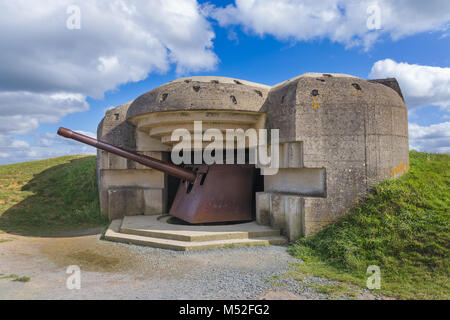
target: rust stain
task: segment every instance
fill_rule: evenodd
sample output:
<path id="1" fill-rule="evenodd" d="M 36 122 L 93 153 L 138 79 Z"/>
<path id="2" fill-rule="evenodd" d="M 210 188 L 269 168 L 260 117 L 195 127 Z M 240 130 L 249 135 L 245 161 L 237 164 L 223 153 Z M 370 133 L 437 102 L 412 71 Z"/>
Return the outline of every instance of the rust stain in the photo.
<path id="1" fill-rule="evenodd" d="M 319 108 L 319 104 L 317 100 L 318 100 L 318 96 L 313 96 L 313 101 L 312 106 L 314 109 L 318 109 Z"/>
<path id="2" fill-rule="evenodd" d="M 391 176 L 393 177 L 399 174 L 399 173 L 403 174 L 407 172 L 409 169 L 409 161 L 406 162 L 406 165 L 405 165 L 403 160 L 401 160 L 398 165 L 392 168 L 391 169 Z"/>

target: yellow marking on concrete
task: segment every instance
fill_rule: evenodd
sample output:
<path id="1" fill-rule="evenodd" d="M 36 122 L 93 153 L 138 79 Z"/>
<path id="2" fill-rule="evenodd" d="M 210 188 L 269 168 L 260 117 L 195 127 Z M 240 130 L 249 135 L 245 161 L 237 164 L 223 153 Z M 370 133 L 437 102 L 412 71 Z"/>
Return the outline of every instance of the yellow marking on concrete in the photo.
<path id="1" fill-rule="evenodd" d="M 319 108 L 319 104 L 316 100 L 319 98 L 316 96 L 314 96 L 313 99 L 314 100 L 312 104 L 312 106 L 314 109 L 318 109 Z"/>
<path id="2" fill-rule="evenodd" d="M 391 169 L 391 176 L 393 177 L 400 173 L 402 174 L 406 173 L 409 169 L 409 162 L 405 163 L 407 164 L 405 165 L 403 160 L 401 160 L 397 166 L 392 168 Z"/>

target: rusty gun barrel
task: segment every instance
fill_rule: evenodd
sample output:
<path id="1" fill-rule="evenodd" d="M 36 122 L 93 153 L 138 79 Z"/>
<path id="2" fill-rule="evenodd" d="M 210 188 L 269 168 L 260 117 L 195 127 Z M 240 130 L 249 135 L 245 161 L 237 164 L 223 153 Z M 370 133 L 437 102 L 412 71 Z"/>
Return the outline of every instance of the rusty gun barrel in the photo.
<path id="1" fill-rule="evenodd" d="M 60 127 L 56 133 L 61 136 L 75 140 L 123 157 L 137 162 L 154 169 L 159 170 L 176 177 L 191 182 L 195 182 L 197 174 L 192 171 L 148 156 L 147 156 L 109 144 L 76 132 L 66 128 Z"/>

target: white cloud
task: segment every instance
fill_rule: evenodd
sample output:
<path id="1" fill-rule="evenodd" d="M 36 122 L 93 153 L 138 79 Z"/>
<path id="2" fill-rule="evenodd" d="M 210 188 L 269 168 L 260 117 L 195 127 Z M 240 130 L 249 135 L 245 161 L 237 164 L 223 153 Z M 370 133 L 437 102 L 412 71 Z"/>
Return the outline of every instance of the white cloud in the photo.
<path id="1" fill-rule="evenodd" d="M 417 119 L 416 110 L 421 107 L 434 106 L 439 106 L 442 110 L 442 120 L 447 119 L 450 111 L 450 68 L 446 68 L 404 63 L 399 63 L 390 59 L 376 61 L 372 68 L 369 77 L 372 78 L 382 78 L 395 77 L 398 81 L 400 86 L 408 108 L 408 115 L 410 119 Z M 443 153 L 450 153 L 450 122 L 444 122 L 427 126 L 422 126 L 418 124 L 409 122 L 409 139 L 410 149 L 426 152 Z"/>
<path id="2" fill-rule="evenodd" d="M 38 145 L 41 146 L 45 147 L 49 147 L 53 145 L 53 141 L 50 140 L 45 138 L 41 138 L 43 139 L 40 139 Z"/>
<path id="3" fill-rule="evenodd" d="M 51 123 L 57 123 L 63 117 L 68 114 L 76 112 L 85 111 L 89 109 L 89 105 L 85 100 L 85 96 L 78 94 L 56 93 L 52 94 L 18 91 L 14 92 L 0 92 L 0 133 L 11 133 L 22 134 L 37 128 L 40 122 Z"/>
<path id="4" fill-rule="evenodd" d="M 348 46 L 361 45 L 367 49 L 383 34 L 388 34 L 395 40 L 402 37 L 426 31 L 445 31 L 450 20 L 450 2 L 446 0 L 416 1 L 404 0 L 369 0 L 361 1 L 327 0 L 323 1 L 309 0 L 236 0 L 234 5 L 229 5 L 224 8 L 218 8 L 211 6 L 206 6 L 206 11 L 223 26 L 241 25 L 245 31 L 263 36 L 267 34 L 272 35 L 279 39 L 291 39 L 302 41 L 320 38 L 328 38 L 333 41 L 339 42 Z M 374 5 L 379 8 L 380 28 L 371 30 L 367 27 L 368 19 L 374 17 L 374 13 L 369 7 Z"/>
<path id="5" fill-rule="evenodd" d="M 73 0 L 48 1 L 44 0 L 24 0 L 20 1 L 1 1 L 0 6 L 0 43 L 2 47 L 0 54 L 0 88 L 7 91 L 62 92 L 78 93 L 100 99 L 104 92 L 115 88 L 121 84 L 145 79 L 149 72 L 166 72 L 171 63 L 175 63 L 178 71 L 210 69 L 216 65 L 217 58 L 212 49 L 214 34 L 207 20 L 201 13 L 195 0 L 177 0 L 161 1 L 135 0 L 131 1 L 119 0 L 96 0 L 79 2 L 81 16 L 81 29 L 69 30 L 65 24 L 69 16 L 66 12 L 67 7 L 73 4 Z"/>
<path id="6" fill-rule="evenodd" d="M 12 158 L 15 158 L 17 155 L 17 153 L 26 152 L 29 150 L 30 145 L 25 141 L 13 139 L 10 135 L 4 135 L 0 133 L 0 163 L 10 163 Z M 20 162 L 20 156 L 19 159 Z M 17 162 L 19 161 L 14 161 Z"/>
<path id="7" fill-rule="evenodd" d="M 214 34 L 208 21 L 195 0 L 98 0 L 84 1 L 62 0 L 18 0 L 0 2 L 0 134 L 5 141 L 7 135 L 27 133 L 38 128 L 40 123 L 55 123 L 68 114 L 89 110 L 86 97 L 102 98 L 106 91 L 115 89 L 121 84 L 143 80 L 152 72 L 161 73 L 167 72 L 173 63 L 178 73 L 213 69 L 219 61 L 212 49 Z M 80 7 L 81 29 L 67 29 L 67 20 L 70 16 L 66 10 L 71 4 Z M 29 157 L 40 157 L 51 140 L 41 140 L 37 145 L 32 147 L 28 153 Z M 0 143 L 1 158 L 6 158 L 12 151 Z"/>
<path id="8" fill-rule="evenodd" d="M 20 162 L 42 159 L 67 155 L 73 155 L 96 154 L 96 148 L 78 142 L 73 140 L 64 138 L 52 133 L 46 133 L 44 134 L 35 134 L 34 136 L 39 139 L 37 143 L 31 145 L 25 141 L 16 139 L 9 135 L 0 135 L 0 164 Z M 73 130 L 85 135 L 96 138 L 96 134 L 95 133 L 78 130 Z"/>
<path id="9" fill-rule="evenodd" d="M 450 153 L 450 122 L 442 122 L 444 123 L 435 124 L 428 126 L 421 126 L 417 124 L 413 123 L 409 123 L 409 139 L 410 149 L 414 149 L 419 151 L 439 153 Z"/>
<path id="10" fill-rule="evenodd" d="M 22 134 L 38 128 L 39 124 L 38 120 L 34 118 L 26 117 L 28 116 L 22 115 L 4 116 L 0 115 L 0 133 L 18 134 Z"/>
<path id="11" fill-rule="evenodd" d="M 45 0 L 0 1 L 0 44 L 2 48 L 0 52 L 0 93 L 3 98 L 17 99 L 16 106 L 21 108 L 20 104 L 33 105 L 50 115 L 59 118 L 68 113 L 81 111 L 77 108 L 63 110 L 55 116 L 53 105 L 47 111 L 44 103 L 36 104 L 36 99 L 60 100 L 65 105 L 69 96 L 78 100 L 87 96 L 100 99 L 106 91 L 111 90 L 124 83 L 144 80 L 150 72 L 166 72 L 173 62 L 179 72 L 214 68 L 218 60 L 212 49 L 214 34 L 207 20 L 202 14 L 195 0 L 186 0 L 152 1 L 142 0 L 124 1 L 94 0 L 79 3 L 81 18 L 81 29 L 69 30 L 65 24 L 69 16 L 66 11 L 72 0 L 49 1 Z M 5 108 L 10 108 L 0 101 L 1 114 L 5 115 Z M 29 107 L 21 113 L 28 115 Z"/>
<path id="12" fill-rule="evenodd" d="M 417 107 L 434 105 L 450 111 L 450 68 L 446 68 L 420 65 L 404 63 L 404 62 L 399 63 L 390 59 L 376 61 L 372 68 L 369 77 L 374 78 L 381 78 L 394 77 L 398 80 L 408 108 L 412 109 Z"/>
<path id="13" fill-rule="evenodd" d="M 27 141 L 18 140 L 14 140 L 13 142 L 12 140 L 11 147 L 14 148 L 28 148 L 30 147 L 29 143 L 25 142 Z"/>

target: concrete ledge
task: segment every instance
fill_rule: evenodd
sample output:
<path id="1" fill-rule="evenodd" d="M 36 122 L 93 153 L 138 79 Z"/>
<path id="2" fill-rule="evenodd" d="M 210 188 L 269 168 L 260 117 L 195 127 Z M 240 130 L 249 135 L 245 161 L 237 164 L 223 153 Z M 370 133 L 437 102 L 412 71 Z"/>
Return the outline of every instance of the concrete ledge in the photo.
<path id="1" fill-rule="evenodd" d="M 251 222 L 228 225 L 211 225 L 207 226 L 197 225 L 180 225 L 167 223 L 169 216 L 162 217 L 160 216 L 125 216 L 120 229 L 120 233 L 122 233 L 152 237 L 174 240 L 194 242 L 192 241 L 206 241 L 251 238 L 269 236 L 280 236 L 280 230 L 265 226 L 259 225 L 255 222 Z"/>
<path id="2" fill-rule="evenodd" d="M 207 249 L 239 246 L 270 245 L 282 245 L 288 242 L 286 238 L 279 235 L 279 230 L 268 230 L 271 229 L 263 226 L 264 230 L 259 233 L 255 233 L 255 231 L 239 232 L 232 233 L 232 238 L 226 237 L 226 231 L 219 232 L 222 239 L 217 239 L 211 238 L 206 233 L 203 238 L 200 234 L 197 238 L 191 238 L 187 241 L 164 238 L 159 236 L 174 236 L 177 231 L 173 230 L 167 233 L 160 231 L 153 233 L 149 232 L 154 236 L 123 233 L 121 232 L 125 222 L 129 225 L 130 221 L 124 221 L 129 218 L 132 219 L 136 217 L 126 217 L 123 221 L 119 219 L 112 221 L 104 236 L 105 240 L 131 244 L 143 245 L 158 248 L 182 251 Z M 136 216 L 139 218 L 155 218 L 152 216 Z M 186 226 L 165 224 L 170 228 L 173 226 L 186 227 Z M 206 228 L 217 227 L 232 227 L 230 226 L 209 226 Z M 258 237 L 249 237 L 250 234 L 258 234 Z M 249 225 L 246 223 L 233 226 Z M 187 226 L 188 227 L 203 227 L 201 226 Z M 129 233 L 130 229 L 124 228 Z M 183 229 L 179 232 L 183 235 Z M 202 239 L 201 241 L 192 239 Z M 191 231 L 194 232 L 203 232 L 201 231 Z M 135 225 L 138 222 L 134 221 Z"/>

